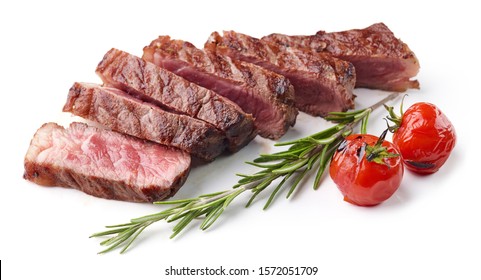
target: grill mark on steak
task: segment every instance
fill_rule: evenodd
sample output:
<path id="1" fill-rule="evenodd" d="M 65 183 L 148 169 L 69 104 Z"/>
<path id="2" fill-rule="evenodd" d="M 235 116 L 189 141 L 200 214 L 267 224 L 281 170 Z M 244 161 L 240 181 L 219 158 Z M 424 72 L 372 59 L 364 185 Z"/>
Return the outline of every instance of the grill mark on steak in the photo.
<path id="1" fill-rule="evenodd" d="M 419 81 L 411 79 L 419 72 L 420 65 L 415 55 L 406 44 L 394 36 L 393 32 L 383 23 L 377 23 L 363 29 L 354 29 L 345 31 L 328 33 L 320 30 L 316 35 L 304 36 L 291 36 L 280 34 L 272 34 L 264 37 L 260 40 L 281 46 L 313 51 L 319 53 L 328 53 L 335 57 L 351 62 L 354 66 L 356 70 L 356 87 L 361 87 L 402 92 L 410 88 L 419 89 Z"/>
<path id="2" fill-rule="evenodd" d="M 190 157 L 186 152 L 122 134 L 74 122 L 66 129 L 54 123 L 47 123 L 39 128 L 32 139 L 24 160 L 24 178 L 37 184 L 47 186 L 59 186 L 77 189 L 91 195 L 102 198 L 136 202 L 150 202 L 162 200 L 174 195 L 184 183 L 190 170 L 191 161 Z"/>
<path id="3" fill-rule="evenodd" d="M 298 112 L 294 105 L 294 89 L 290 83 L 285 77 L 252 64 L 232 59 L 228 56 L 216 53 L 215 48 L 200 50 L 190 43 L 182 40 L 174 40 L 167 36 L 160 36 L 144 48 L 143 58 L 184 78 L 201 86 L 212 90 L 236 103 L 246 112 L 250 113 L 254 116 L 256 125 L 261 136 L 273 139 L 277 139 L 284 135 L 290 126 L 294 125 Z"/>
<path id="4" fill-rule="evenodd" d="M 152 103 L 168 111 L 184 114 L 207 122 L 224 132 L 229 142 L 229 151 L 237 151 L 248 143 L 257 135 L 252 116 L 244 112 L 238 105 L 208 89 L 201 87 L 138 57 L 113 48 L 105 54 L 102 61 L 98 65 L 96 71 L 106 85 L 113 86 L 147 102 Z"/>
<path id="5" fill-rule="evenodd" d="M 225 135 L 220 131 L 208 123 L 187 116 L 166 111 L 152 104 L 144 102 L 129 95 L 119 89 L 104 87 L 95 84 L 75 83 L 70 90 L 63 111 L 72 113 L 79 116 L 99 123 L 115 131 L 127 134 L 184 150 L 204 160 L 211 161 L 223 152 L 226 144 Z"/>
<path id="6" fill-rule="evenodd" d="M 332 111 L 345 111 L 354 107 L 354 97 L 353 90 L 355 83 L 355 72 L 352 64 L 325 54 L 315 54 L 297 49 L 281 47 L 275 44 L 269 44 L 253 37 L 232 31 L 224 31 L 223 36 L 216 32 L 212 33 L 205 45 L 205 48 L 216 48 L 217 52 L 258 65 L 287 77 L 295 87 L 295 99 L 296 105 L 300 110 L 315 116 L 323 116 Z"/>

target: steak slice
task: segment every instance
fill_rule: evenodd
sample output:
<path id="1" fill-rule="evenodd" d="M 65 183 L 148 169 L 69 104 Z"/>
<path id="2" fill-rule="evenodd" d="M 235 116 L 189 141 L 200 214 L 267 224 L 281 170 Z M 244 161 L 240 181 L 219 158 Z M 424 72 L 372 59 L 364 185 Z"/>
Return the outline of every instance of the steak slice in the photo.
<path id="1" fill-rule="evenodd" d="M 95 84 L 75 83 L 70 89 L 66 103 L 63 109 L 64 112 L 70 112 L 81 117 L 97 122 L 115 131 L 128 134 L 139 138 L 178 148 L 188 152 L 195 156 L 208 161 L 212 160 L 223 152 L 225 148 L 225 135 L 220 131 L 208 123 L 190 117 L 185 115 L 168 112 L 152 104 L 144 102 L 127 94 L 119 89 L 104 87 Z"/>
<path id="2" fill-rule="evenodd" d="M 225 55 L 217 54 L 214 49 L 199 50 L 191 43 L 179 40 L 173 40 L 168 36 L 159 36 L 156 40 L 152 41 L 150 45 L 145 47 L 143 58 L 180 76 L 203 87 L 210 89 L 238 104 L 244 111 L 253 115 L 255 119 L 255 124 L 261 136 L 273 139 L 278 139 L 286 133 L 289 127 L 294 125 L 298 112 L 294 104 L 294 89 L 287 78 L 250 63 L 232 59 Z"/>
<path id="3" fill-rule="evenodd" d="M 272 34 L 262 38 L 262 41 L 290 47 L 305 49 L 310 49 L 316 52 L 328 53 L 336 57 L 350 62 L 354 65 L 356 72 L 356 87 L 361 87 L 401 92 L 411 88 L 419 89 L 419 82 L 411 79 L 418 74 L 420 66 L 419 62 L 415 55 L 406 44 L 394 36 L 393 32 L 383 23 L 378 23 L 363 29 L 356 29 L 339 32 L 327 33 L 323 31 L 319 31 L 316 35 L 308 36 L 291 36 L 279 34 Z"/>
<path id="4" fill-rule="evenodd" d="M 191 159 L 187 153 L 172 147 L 168 147 L 115 132 L 98 128 L 75 122 L 66 129 L 54 123 L 47 123 L 39 128 L 32 139 L 24 160 L 24 178 L 37 184 L 45 186 L 61 186 L 77 189 L 94 196 L 109 199 L 137 202 L 150 202 L 162 200 L 174 195 L 185 181 L 190 170 Z"/>
<path id="5" fill-rule="evenodd" d="M 223 36 L 216 32 L 212 33 L 204 47 L 208 49 L 217 48 L 217 52 L 228 55 L 234 58 L 253 63 L 287 77 L 295 87 L 295 103 L 300 110 L 315 116 L 323 116 L 332 111 L 345 111 L 354 107 L 354 99 L 353 90 L 355 83 L 355 72 L 352 64 L 328 55 L 320 55 L 302 51 L 298 49 L 281 47 L 276 44 L 269 44 L 253 37 L 232 31 L 224 31 Z"/>
<path id="6" fill-rule="evenodd" d="M 122 90 L 144 101 L 152 103 L 166 110 L 190 116 L 207 122 L 225 133 L 229 144 L 229 150 L 237 151 L 246 145 L 257 135 L 252 116 L 244 112 L 238 105 L 214 92 L 190 82 L 170 72 L 131 54 L 115 49 L 110 49 L 99 64 L 96 71 L 106 85 L 112 86 Z"/>

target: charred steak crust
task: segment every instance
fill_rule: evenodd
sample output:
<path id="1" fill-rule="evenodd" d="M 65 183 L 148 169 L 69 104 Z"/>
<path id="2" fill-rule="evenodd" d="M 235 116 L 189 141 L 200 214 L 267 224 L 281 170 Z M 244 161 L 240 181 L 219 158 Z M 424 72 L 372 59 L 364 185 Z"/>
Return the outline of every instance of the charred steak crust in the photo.
<path id="1" fill-rule="evenodd" d="M 144 102 L 129 95 L 119 89 L 104 87 L 95 84 L 75 83 L 70 90 L 63 111 L 72 113 L 79 116 L 99 123 L 115 131 L 128 134 L 139 138 L 178 148 L 188 152 L 195 156 L 208 161 L 212 160 L 224 151 L 226 143 L 224 134 L 210 124 L 185 115 L 168 112 L 152 104 Z"/>
<path id="2" fill-rule="evenodd" d="M 105 84 L 122 90 L 144 101 L 152 103 L 168 111 L 187 115 L 207 122 L 225 133 L 229 143 L 229 149 L 236 152 L 251 141 L 255 137 L 256 132 L 252 116 L 246 113 L 236 104 L 212 91 L 192 83 L 172 73 L 138 57 L 114 48 L 107 52 L 95 71 L 101 78 Z"/>
<path id="3" fill-rule="evenodd" d="M 354 68 L 351 63 L 335 58 L 329 55 L 320 55 L 294 48 L 281 47 L 276 44 L 269 44 L 256 38 L 232 31 L 224 31 L 223 36 L 216 32 L 212 33 L 205 45 L 205 48 L 216 48 L 217 52 L 264 67 L 287 77 L 295 87 L 295 99 L 296 105 L 300 110 L 315 116 L 323 116 L 332 111 L 345 111 L 354 107 L 354 97 L 353 90 L 356 78 Z"/>
<path id="4" fill-rule="evenodd" d="M 190 43 L 185 41 L 172 39 L 168 36 L 160 36 L 144 48 L 144 59 L 173 72 L 182 77 L 201 86 L 212 90 L 236 103 L 246 112 L 250 113 L 254 116 L 256 125 L 261 136 L 273 139 L 277 139 L 286 133 L 289 127 L 294 125 L 298 112 L 294 104 L 294 89 L 289 80 L 283 76 L 250 63 L 232 59 L 228 56 L 217 53 L 215 48 L 200 50 Z"/>
<path id="5" fill-rule="evenodd" d="M 316 35 L 304 36 L 291 36 L 280 34 L 272 34 L 262 38 L 263 41 L 282 46 L 296 48 L 330 54 L 335 57 L 351 62 L 354 66 L 356 70 L 356 87 L 361 87 L 403 92 L 411 88 L 419 89 L 419 81 L 411 79 L 419 72 L 420 67 L 419 62 L 414 53 L 408 46 L 395 36 L 391 30 L 383 23 L 377 23 L 363 29 L 355 29 L 338 32 L 331 32 L 319 31 Z"/>
<path id="6" fill-rule="evenodd" d="M 186 152 L 129 136 L 75 122 L 66 129 L 54 123 L 47 123 L 37 130 L 31 142 L 24 161 L 24 178 L 37 184 L 47 186 L 59 186 L 77 189 L 94 196 L 109 199 L 137 202 L 150 202 L 162 200 L 174 195 L 184 183 L 190 170 L 191 158 Z"/>

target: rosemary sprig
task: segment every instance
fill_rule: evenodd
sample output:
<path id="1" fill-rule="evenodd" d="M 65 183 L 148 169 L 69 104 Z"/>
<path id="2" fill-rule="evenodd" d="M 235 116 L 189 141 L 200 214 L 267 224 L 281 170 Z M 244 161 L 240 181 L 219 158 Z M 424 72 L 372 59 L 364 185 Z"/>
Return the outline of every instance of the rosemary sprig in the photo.
<path id="1" fill-rule="evenodd" d="M 90 237 L 113 236 L 99 243 L 108 247 L 99 253 L 105 253 L 123 246 L 121 253 L 125 252 L 144 229 L 156 222 L 163 220 L 169 223 L 177 221 L 170 238 L 174 238 L 191 223 L 194 219 L 199 218 L 203 219 L 200 228 L 205 231 L 218 219 L 235 198 L 247 191 L 251 190 L 251 196 L 245 207 L 250 206 L 258 195 L 269 187 L 275 185 L 264 205 L 264 210 L 270 206 L 283 187 L 288 189 L 286 198 L 290 197 L 309 173 L 317 169 L 313 186 L 316 190 L 319 186 L 324 172 L 334 152 L 346 136 L 351 134 L 356 125 L 361 122 L 360 133 L 366 133 L 367 122 L 371 112 L 386 102 L 399 95 L 393 93 L 375 104 L 365 109 L 348 112 L 330 112 L 325 119 L 338 124 L 324 130 L 300 139 L 274 144 L 278 146 L 289 146 L 288 150 L 270 154 L 262 154 L 251 162 L 246 162 L 261 169 L 252 175 L 236 174 L 241 178 L 238 183 L 228 190 L 207 194 L 194 198 L 156 202 L 159 205 L 171 205 L 170 208 L 157 213 L 137 218 L 131 219 L 129 223 L 107 226 L 108 230 L 94 234 Z"/>

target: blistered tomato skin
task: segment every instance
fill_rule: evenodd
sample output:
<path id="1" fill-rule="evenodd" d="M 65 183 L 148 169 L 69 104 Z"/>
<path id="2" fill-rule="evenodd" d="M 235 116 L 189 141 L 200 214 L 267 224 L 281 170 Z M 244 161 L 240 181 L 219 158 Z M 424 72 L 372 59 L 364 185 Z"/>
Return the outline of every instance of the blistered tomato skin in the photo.
<path id="1" fill-rule="evenodd" d="M 406 168 L 414 172 L 422 174 L 430 174 L 439 170 L 449 157 L 456 143 L 456 135 L 454 127 L 447 117 L 435 105 L 424 102 L 413 104 L 405 111 L 402 117 L 400 126 L 393 135 L 392 141 L 398 148 L 403 158 Z"/>
<path id="2" fill-rule="evenodd" d="M 378 140 L 377 136 L 362 134 L 354 134 L 347 137 L 332 157 L 329 171 L 331 177 L 341 192 L 344 196 L 344 200 L 353 204 L 361 206 L 374 206 L 390 198 L 399 187 L 403 177 L 404 167 L 400 156 L 391 157 L 383 159 L 383 164 L 377 163 L 373 161 L 368 161 L 366 157 L 365 144 L 374 146 Z M 383 141 L 382 146 L 386 148 L 388 153 L 397 154 L 399 153 L 393 144 L 387 141 Z"/>

